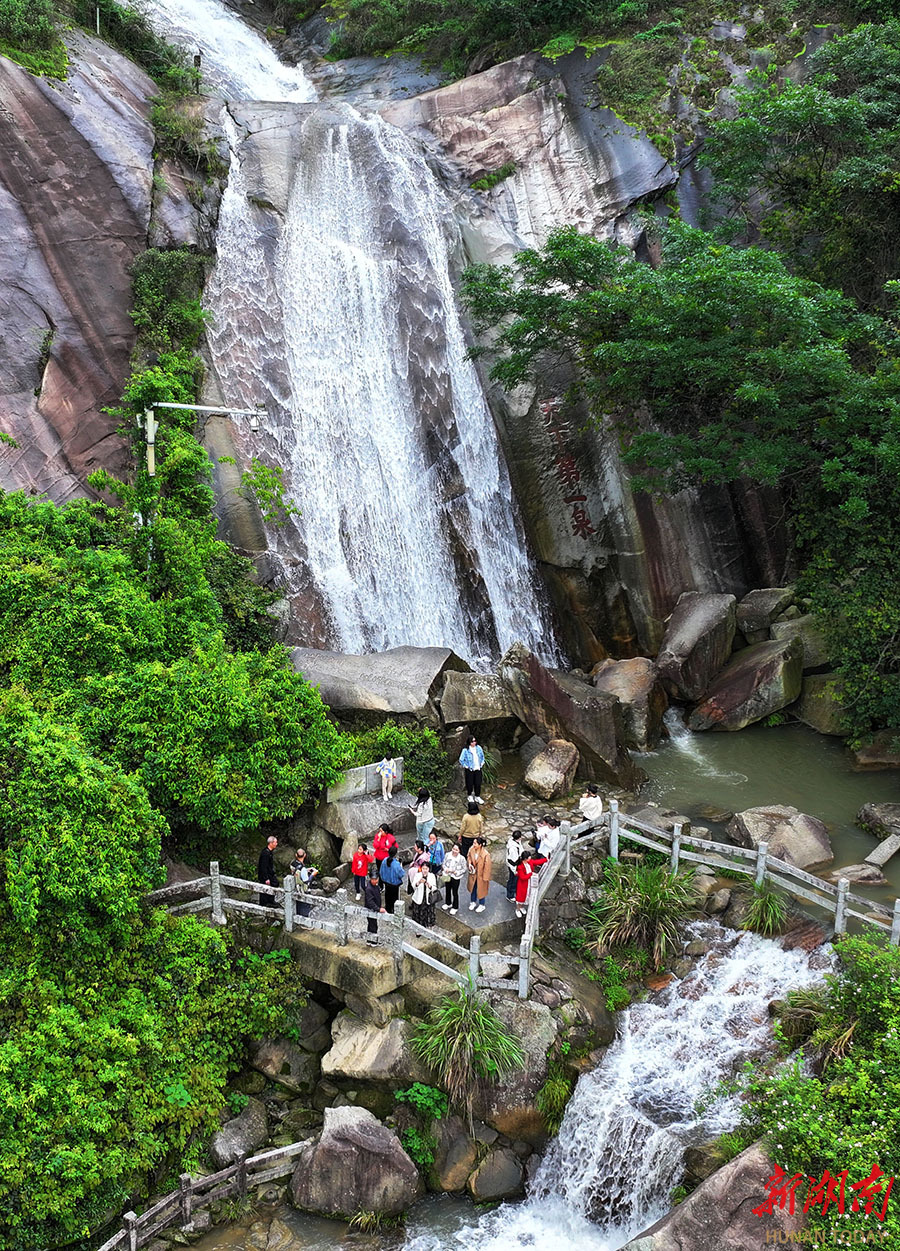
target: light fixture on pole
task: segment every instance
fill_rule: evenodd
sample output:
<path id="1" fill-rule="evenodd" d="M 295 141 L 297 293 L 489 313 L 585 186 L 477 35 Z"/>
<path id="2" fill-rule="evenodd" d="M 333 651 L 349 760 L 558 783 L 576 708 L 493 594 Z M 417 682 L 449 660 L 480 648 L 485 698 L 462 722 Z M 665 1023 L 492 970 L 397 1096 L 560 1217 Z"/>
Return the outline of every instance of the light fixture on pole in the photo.
<path id="1" fill-rule="evenodd" d="M 215 406 L 169 402 L 158 402 L 145 410 L 143 422 L 147 448 L 147 472 L 149 477 L 154 477 L 156 472 L 155 451 L 155 438 L 159 424 L 155 416 L 155 410 L 162 408 L 186 410 L 198 412 L 227 414 L 231 416 L 249 416 L 250 431 L 258 432 L 260 428 L 260 418 L 265 417 L 267 410 L 263 403 L 252 409 L 244 409 L 232 408 L 220 405 Z M 136 423 L 141 426 L 140 417 Z"/>

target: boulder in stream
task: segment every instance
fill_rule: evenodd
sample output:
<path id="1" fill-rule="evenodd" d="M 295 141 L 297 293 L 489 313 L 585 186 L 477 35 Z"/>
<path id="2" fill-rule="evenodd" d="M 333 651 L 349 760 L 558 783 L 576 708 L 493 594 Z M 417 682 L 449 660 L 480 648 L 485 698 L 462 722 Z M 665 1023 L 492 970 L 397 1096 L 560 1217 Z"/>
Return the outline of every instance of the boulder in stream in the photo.
<path id="1" fill-rule="evenodd" d="M 543 750 L 534 757 L 525 772 L 524 783 L 533 793 L 542 798 L 548 800 L 567 794 L 572 786 L 579 761 L 579 752 L 573 744 L 561 739 L 552 739 Z"/>
<path id="2" fill-rule="evenodd" d="M 652 750 L 659 741 L 664 713 L 669 703 L 656 664 L 646 657 L 635 657 L 624 660 L 604 660 L 593 669 L 592 679 L 595 687 L 615 696 L 621 704 L 626 746 L 638 751 Z"/>
<path id="3" fill-rule="evenodd" d="M 656 663 L 663 683 L 671 696 L 691 702 L 703 696 L 714 678 L 725 664 L 731 651 L 736 628 L 736 600 L 733 595 L 696 592 L 685 592 L 680 596 L 669 620 Z"/>
<path id="4" fill-rule="evenodd" d="M 802 645 L 796 637 L 780 642 L 771 641 L 755 644 L 738 652 L 712 682 L 702 702 L 692 712 L 688 720 L 689 728 L 696 731 L 711 729 L 735 731 L 764 718 L 792 703 L 800 694 L 802 682 Z"/>
<path id="5" fill-rule="evenodd" d="M 794 599 L 794 591 L 791 587 L 770 588 L 753 589 L 738 602 L 736 612 L 737 627 L 750 643 L 761 641 L 768 636 L 769 628 L 778 615 L 791 605 Z"/>
<path id="6" fill-rule="evenodd" d="M 781 805 L 770 805 L 748 809 L 736 814 L 727 827 L 728 834 L 740 845 L 746 847 L 757 847 L 763 842 L 768 843 L 768 854 L 801 869 L 831 861 L 835 858 L 825 824 L 813 816 L 801 813 L 796 807 Z"/>
<path id="7" fill-rule="evenodd" d="M 886 839 L 896 834 L 900 834 L 900 803 L 867 803 L 860 808 L 856 816 L 856 822 L 867 832 L 882 840 Z"/>

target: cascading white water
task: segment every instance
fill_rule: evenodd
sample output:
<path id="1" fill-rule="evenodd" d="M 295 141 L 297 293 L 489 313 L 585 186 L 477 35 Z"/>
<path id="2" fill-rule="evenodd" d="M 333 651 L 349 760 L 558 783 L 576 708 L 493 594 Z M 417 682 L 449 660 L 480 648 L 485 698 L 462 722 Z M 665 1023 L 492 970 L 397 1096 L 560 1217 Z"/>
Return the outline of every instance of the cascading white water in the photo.
<path id="1" fill-rule="evenodd" d="M 206 292 L 213 317 L 208 336 L 216 373 L 230 402 L 257 402 L 265 385 L 274 422 L 267 441 L 288 470 L 289 491 L 303 509 L 300 521 L 271 539 L 296 599 L 314 588 L 325 620 L 318 640 L 347 651 L 379 650 L 402 644 L 450 646 L 471 660 L 487 659 L 519 638 L 549 662 L 559 660 L 549 616 L 530 561 L 493 422 L 465 344 L 454 296 L 448 256 L 457 243 L 452 213 L 424 158 L 398 129 L 344 105 L 307 108 L 315 93 L 301 71 L 281 64 L 267 44 L 215 0 L 148 0 L 147 15 L 164 35 L 201 48 L 205 78 L 232 99 L 296 104 L 301 158 L 290 171 L 291 189 L 285 222 L 276 246 L 259 229 L 240 172 L 238 131 L 225 117 L 235 156 L 219 219 L 216 266 Z"/>
<path id="2" fill-rule="evenodd" d="M 735 1126 L 739 1112 L 735 1099 L 721 1099 L 699 1115 L 696 1104 L 739 1068 L 744 1059 L 771 1049 L 772 1036 L 767 1004 L 789 990 L 821 979 L 824 956 L 784 950 L 773 941 L 724 929 L 715 922 L 698 922 L 691 932 L 710 943 L 711 950 L 685 979 L 620 1015 L 620 1034 L 596 1070 L 580 1078 L 558 1134 L 542 1162 L 525 1204 L 504 1206 L 451 1235 L 413 1234 L 404 1251 L 445 1251 L 450 1244 L 471 1251 L 506 1251 L 511 1246 L 529 1246 L 545 1251 L 615 1251 L 668 1211 L 672 1188 L 680 1180 L 684 1148 Z"/>

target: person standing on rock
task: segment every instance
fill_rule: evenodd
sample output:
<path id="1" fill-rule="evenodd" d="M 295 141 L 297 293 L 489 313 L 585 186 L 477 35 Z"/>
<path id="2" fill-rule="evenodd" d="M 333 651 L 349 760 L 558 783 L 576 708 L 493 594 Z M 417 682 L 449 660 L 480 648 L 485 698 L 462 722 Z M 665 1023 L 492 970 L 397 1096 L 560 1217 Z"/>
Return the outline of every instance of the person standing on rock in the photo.
<path id="1" fill-rule="evenodd" d="M 516 870 L 523 851 L 522 844 L 522 831 L 518 829 L 513 829 L 506 845 L 506 861 L 508 872 L 508 877 L 506 889 L 507 900 L 512 901 L 516 899 L 517 875 Z"/>
<path id="2" fill-rule="evenodd" d="M 413 920 L 426 927 L 433 927 L 435 920 L 435 904 L 433 900 L 434 894 L 437 890 L 437 880 L 426 864 L 415 865 L 410 869 L 409 880 L 412 891 L 410 902 L 410 911 Z"/>
<path id="3" fill-rule="evenodd" d="M 410 806 L 409 810 L 413 813 L 416 825 L 416 832 L 417 838 L 425 842 L 433 830 L 435 823 L 433 804 L 429 791 L 423 787 L 418 790 L 417 798 L 415 804 Z"/>
<path id="4" fill-rule="evenodd" d="M 373 866 L 370 870 L 368 879 L 365 886 L 365 907 L 371 913 L 384 913 L 386 909 L 382 901 L 382 893 L 379 883 L 378 870 Z M 371 944 L 377 943 L 378 923 L 374 916 L 369 916 L 367 923 L 367 941 Z"/>
<path id="5" fill-rule="evenodd" d="M 487 840 L 482 836 L 478 836 L 467 857 L 469 871 L 467 884 L 470 894 L 470 910 L 479 913 L 484 912 L 491 879 L 491 859 L 487 847 Z"/>
<path id="6" fill-rule="evenodd" d="M 360 900 L 365 889 L 370 869 L 375 862 L 374 852 L 368 852 L 367 844 L 363 842 L 359 844 L 351 862 L 351 871 L 353 875 L 356 889 L 356 901 Z"/>
<path id="7" fill-rule="evenodd" d="M 382 792 L 383 800 L 387 801 L 392 798 L 392 790 L 397 774 L 396 762 L 394 758 L 385 756 L 376 767 L 376 772 L 380 775 L 382 783 Z"/>
<path id="8" fill-rule="evenodd" d="M 455 843 L 450 852 L 446 857 L 444 863 L 444 873 L 446 878 L 445 891 L 445 902 L 442 906 L 443 910 L 449 911 L 450 915 L 456 915 L 459 907 L 459 889 L 462 878 L 468 874 L 468 866 L 466 857 L 461 854 L 459 846 Z"/>
<path id="9" fill-rule="evenodd" d="M 465 784 L 468 801 L 480 805 L 484 802 L 481 798 L 482 773 L 484 761 L 484 753 L 473 734 L 462 751 L 459 758 L 459 763 L 464 769 Z"/>
<path id="10" fill-rule="evenodd" d="M 384 904 L 386 912 L 393 914 L 405 873 L 403 866 L 399 859 L 397 846 L 395 842 L 390 849 L 387 856 L 380 864 L 380 877 L 384 887 Z"/>
<path id="11" fill-rule="evenodd" d="M 517 862 L 516 873 L 516 890 L 515 894 L 516 908 L 515 916 L 520 919 L 525 915 L 528 893 L 534 871 L 531 860 L 523 853 Z"/>
<path id="12" fill-rule="evenodd" d="M 397 846 L 396 839 L 393 832 L 392 826 L 383 823 L 378 829 L 373 839 L 373 848 L 376 864 L 379 868 L 388 855 L 391 848 Z"/>
<path id="13" fill-rule="evenodd" d="M 469 802 L 466 813 L 461 820 L 458 833 L 460 850 L 463 856 L 467 857 L 475 839 L 483 833 L 484 819 L 479 810 L 478 806 L 473 802 Z"/>
<path id="14" fill-rule="evenodd" d="M 262 851 L 258 859 L 258 872 L 257 881 L 270 887 L 275 887 L 278 883 L 274 854 L 278 844 L 277 837 L 269 836 L 266 846 Z M 274 894 L 259 892 L 258 901 L 261 906 L 276 907 L 276 898 Z"/>
<path id="15" fill-rule="evenodd" d="M 603 813 L 603 801 L 599 794 L 597 785 L 587 784 L 579 803 L 579 811 L 584 820 L 590 821 L 595 824 L 599 822 Z"/>

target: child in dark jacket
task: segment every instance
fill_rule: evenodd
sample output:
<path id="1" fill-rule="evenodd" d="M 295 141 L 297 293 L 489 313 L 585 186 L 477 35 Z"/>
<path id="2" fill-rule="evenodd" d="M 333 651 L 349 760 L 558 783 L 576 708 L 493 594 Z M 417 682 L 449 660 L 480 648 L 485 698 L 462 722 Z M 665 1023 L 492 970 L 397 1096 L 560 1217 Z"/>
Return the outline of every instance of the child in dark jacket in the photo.
<path id="1" fill-rule="evenodd" d="M 378 870 L 373 867 L 370 871 L 368 880 L 365 886 L 365 906 L 368 911 L 376 914 L 386 912 L 382 902 L 382 895 L 378 877 Z M 377 942 L 378 923 L 376 918 L 373 916 L 368 919 L 367 927 L 368 931 L 367 941 L 373 944 Z"/>

